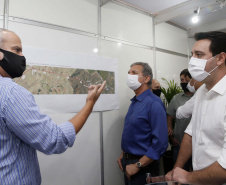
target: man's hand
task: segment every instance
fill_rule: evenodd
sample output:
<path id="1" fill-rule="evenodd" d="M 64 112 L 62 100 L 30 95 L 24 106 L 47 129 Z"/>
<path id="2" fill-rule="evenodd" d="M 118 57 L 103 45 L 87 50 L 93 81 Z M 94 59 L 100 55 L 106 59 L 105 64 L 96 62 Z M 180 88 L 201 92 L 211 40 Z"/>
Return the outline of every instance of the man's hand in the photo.
<path id="1" fill-rule="evenodd" d="M 172 136 L 173 134 L 173 129 L 169 127 L 168 128 L 168 136 Z"/>
<path id="2" fill-rule="evenodd" d="M 123 151 L 122 153 L 118 159 L 117 158 L 117 162 L 119 166 L 119 167 L 123 173 L 123 168 L 121 162 L 121 160 L 123 156 Z"/>
<path id="3" fill-rule="evenodd" d="M 136 164 L 131 164 L 126 166 L 126 169 L 125 173 L 128 179 L 131 180 L 131 176 L 139 172 L 140 168 L 137 167 Z"/>
<path id="4" fill-rule="evenodd" d="M 103 90 L 106 83 L 106 82 L 105 80 L 102 84 L 94 85 L 89 86 L 89 89 L 86 101 L 88 102 L 91 101 L 94 103 L 96 102 L 100 95 L 102 91 Z"/>
<path id="5" fill-rule="evenodd" d="M 93 85 L 89 87 L 89 91 L 87 97 L 85 106 L 82 108 L 80 112 L 71 119 L 69 120 L 74 126 L 76 134 L 78 134 L 78 133 L 81 129 L 85 123 L 87 119 L 92 111 L 93 107 L 95 103 L 99 97 L 106 83 L 106 81 L 105 81 L 101 84 L 97 85 Z"/>
<path id="6" fill-rule="evenodd" d="M 177 167 L 176 168 L 172 170 L 172 180 L 175 181 L 176 181 L 182 184 L 189 184 L 188 179 L 189 172 L 186 171 L 181 168 Z"/>
<path id="7" fill-rule="evenodd" d="M 175 168 L 171 171 L 166 174 L 165 176 L 165 180 L 168 181 L 176 181 L 182 184 L 189 184 L 188 179 L 189 172 L 186 171 L 181 168 L 177 167 Z"/>
<path id="8" fill-rule="evenodd" d="M 174 170 L 170 171 L 165 175 L 165 180 L 168 181 L 172 181 L 172 177 L 173 171 Z"/>

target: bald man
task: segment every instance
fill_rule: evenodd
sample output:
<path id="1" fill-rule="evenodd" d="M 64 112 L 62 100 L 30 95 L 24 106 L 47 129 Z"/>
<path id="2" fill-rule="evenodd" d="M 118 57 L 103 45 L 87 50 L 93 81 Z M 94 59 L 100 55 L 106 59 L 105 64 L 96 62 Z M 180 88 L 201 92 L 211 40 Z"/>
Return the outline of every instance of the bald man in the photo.
<path id="1" fill-rule="evenodd" d="M 22 46 L 20 38 L 14 33 L 8 30 L 0 29 L 0 110 L 0 184 L 27 184 L 37 185 L 41 184 L 41 177 L 36 150 L 38 150 L 46 154 L 56 154 L 63 153 L 67 148 L 72 147 L 75 140 L 76 135 L 84 125 L 88 117 L 92 111 L 93 107 L 105 85 L 105 82 L 101 85 L 90 86 L 85 105 L 79 113 L 71 119 L 60 125 L 55 124 L 49 116 L 41 114 L 32 94 L 24 88 L 12 81 L 12 79 L 22 75 L 26 67 L 26 60 L 22 52 Z"/>
<path id="2" fill-rule="evenodd" d="M 161 96 L 161 87 L 159 81 L 155 80 L 157 79 L 152 79 L 152 82 L 151 89 L 154 94 L 159 97 Z"/>

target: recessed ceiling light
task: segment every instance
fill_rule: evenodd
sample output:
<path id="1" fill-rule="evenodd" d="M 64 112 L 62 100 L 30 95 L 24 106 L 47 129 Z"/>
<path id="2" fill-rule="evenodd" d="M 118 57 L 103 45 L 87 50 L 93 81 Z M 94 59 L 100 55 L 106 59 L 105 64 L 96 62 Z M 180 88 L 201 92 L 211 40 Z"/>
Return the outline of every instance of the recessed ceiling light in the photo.
<path id="1" fill-rule="evenodd" d="M 197 23 L 199 21 L 199 17 L 196 15 L 192 17 L 192 23 Z"/>

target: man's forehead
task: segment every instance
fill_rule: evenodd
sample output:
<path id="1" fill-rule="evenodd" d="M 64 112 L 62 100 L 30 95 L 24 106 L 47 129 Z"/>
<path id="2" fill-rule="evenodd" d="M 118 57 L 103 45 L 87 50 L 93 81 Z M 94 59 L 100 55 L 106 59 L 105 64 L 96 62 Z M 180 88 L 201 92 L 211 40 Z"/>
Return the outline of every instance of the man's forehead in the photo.
<path id="1" fill-rule="evenodd" d="M 210 52 L 210 49 L 209 51 L 211 42 L 209 39 L 204 39 L 202 40 L 196 41 L 194 45 L 193 46 L 192 50 L 193 54 L 195 52 L 205 52 L 203 53 L 207 52 Z"/>
<path id="2" fill-rule="evenodd" d="M 157 81 L 154 83 L 158 86 L 160 86 L 160 83 Z"/>
<path id="3" fill-rule="evenodd" d="M 153 84 L 160 85 L 160 84 L 157 80 L 153 79 L 152 82 Z"/>
<path id="4" fill-rule="evenodd" d="M 144 68 L 140 65 L 135 65 L 131 67 L 130 70 L 139 71 L 140 71 Z"/>
<path id="5" fill-rule="evenodd" d="M 4 32 L 3 34 L 4 40 L 3 45 L 6 46 L 15 46 L 22 47 L 21 45 L 21 41 L 20 39 L 15 33 L 11 32 Z"/>

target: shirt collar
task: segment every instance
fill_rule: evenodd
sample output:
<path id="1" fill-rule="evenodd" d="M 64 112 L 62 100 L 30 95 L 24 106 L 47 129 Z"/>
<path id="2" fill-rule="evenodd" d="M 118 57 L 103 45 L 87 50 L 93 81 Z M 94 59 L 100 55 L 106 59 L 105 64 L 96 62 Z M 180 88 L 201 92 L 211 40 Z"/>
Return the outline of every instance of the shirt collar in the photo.
<path id="1" fill-rule="evenodd" d="M 181 96 L 187 96 L 184 91 L 181 93 Z"/>
<path id="2" fill-rule="evenodd" d="M 134 96 L 131 100 L 132 101 L 133 100 L 137 100 L 141 102 L 151 91 L 152 90 L 148 89 L 142 93 L 138 96 Z"/>
<path id="3" fill-rule="evenodd" d="M 226 74 L 218 83 L 214 85 L 214 86 L 208 93 L 212 91 L 214 91 L 221 95 L 223 95 L 225 93 L 226 89 L 226 84 L 225 86 L 226 82 Z"/>

